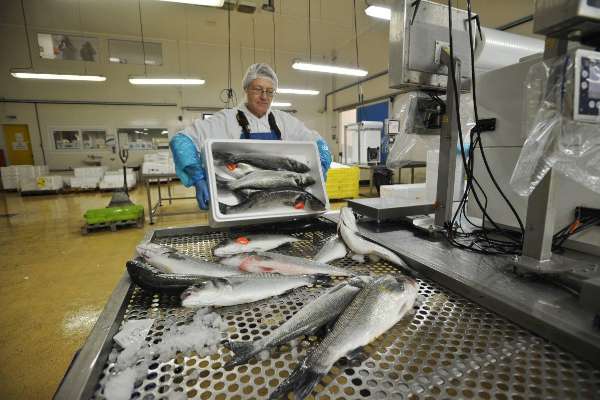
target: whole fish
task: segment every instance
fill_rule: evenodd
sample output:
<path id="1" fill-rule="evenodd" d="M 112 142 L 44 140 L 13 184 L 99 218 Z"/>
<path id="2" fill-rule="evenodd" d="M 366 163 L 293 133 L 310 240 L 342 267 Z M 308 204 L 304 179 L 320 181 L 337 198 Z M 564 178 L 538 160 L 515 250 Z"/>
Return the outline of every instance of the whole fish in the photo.
<path id="1" fill-rule="evenodd" d="M 139 244 L 136 248 L 138 254 L 149 264 L 163 272 L 175 274 L 194 275 L 198 275 L 214 277 L 220 277 L 234 275 L 238 275 L 241 273 L 239 269 L 233 267 L 205 261 L 182 254 L 172 248 L 153 243 L 147 242 Z"/>
<path id="2" fill-rule="evenodd" d="M 253 192 L 249 194 L 247 198 L 237 205 L 231 206 L 221 203 L 218 204 L 222 214 L 234 214 L 244 212 L 250 212 L 259 210 L 266 207 L 287 206 L 300 210 L 307 208 L 314 211 L 321 211 L 325 209 L 325 204 L 311 194 L 301 189 L 295 188 L 283 188 L 279 189 L 272 189 Z"/>
<path id="3" fill-rule="evenodd" d="M 231 164 L 246 163 L 259 168 L 270 170 L 284 170 L 302 173 L 310 171 L 310 169 L 306 164 L 287 157 L 261 153 L 241 153 L 237 154 L 231 153 L 213 151 L 213 157 L 224 162 L 226 165 Z"/>
<path id="4" fill-rule="evenodd" d="M 337 276 L 349 276 L 353 274 L 345 269 L 331 266 L 327 264 L 315 262 L 307 259 L 268 252 L 263 252 L 254 254 L 242 254 L 221 260 L 224 265 L 237 268 L 241 271 L 254 273 L 267 272 L 278 273 L 284 275 L 323 274 Z"/>
<path id="5" fill-rule="evenodd" d="M 358 255 L 368 255 L 372 257 L 379 257 L 397 265 L 408 268 L 407 264 L 397 255 L 384 247 L 365 239 L 360 236 L 354 215 L 349 207 L 345 207 L 341 209 L 339 222 L 338 223 L 338 231 L 344 242 L 351 251 Z"/>
<path id="6" fill-rule="evenodd" d="M 270 399 L 277 399 L 286 396 L 288 392 L 293 391 L 297 400 L 306 398 L 322 377 L 327 374 L 337 360 L 368 344 L 393 326 L 407 314 L 412 308 L 418 292 L 418 285 L 414 280 L 405 277 L 399 278 L 388 276 L 382 276 L 374 279 L 366 284 L 340 316 L 330 333 L 310 352 L 299 367 L 271 394 Z"/>
<path id="7" fill-rule="evenodd" d="M 234 239 L 230 239 L 225 243 L 216 248 L 213 253 L 216 257 L 226 257 L 242 253 L 247 253 L 261 251 L 268 251 L 289 243 L 300 241 L 300 239 L 288 235 L 276 234 L 253 234 L 249 235 L 240 236 Z"/>
<path id="8" fill-rule="evenodd" d="M 139 259 L 127 261 L 126 266 L 129 275 L 132 281 L 144 289 L 151 291 L 158 291 L 168 293 L 180 293 L 191 286 L 204 281 L 210 277 L 195 275 L 186 275 L 165 273 L 153 267 L 148 265 Z"/>
<path id="9" fill-rule="evenodd" d="M 311 334 L 335 319 L 347 306 L 365 284 L 365 277 L 356 277 L 331 288 L 311 302 L 307 304 L 291 317 L 267 336 L 252 342 L 229 341 L 224 344 L 234 353 L 234 357 L 226 364 L 225 368 L 243 364 L 260 352 L 287 342 L 299 336 Z"/>
<path id="10" fill-rule="evenodd" d="M 264 273 L 262 274 L 247 274 L 235 276 L 208 279 L 187 289 L 181 294 L 182 306 L 187 307 L 218 306 L 228 306 L 248 303 L 279 295 L 300 287 L 329 283 L 332 278 L 322 275 L 306 275 L 286 276 L 275 274 Z"/>
<path id="11" fill-rule="evenodd" d="M 315 256 L 314 259 L 316 262 L 327 263 L 345 257 L 348 251 L 344 243 L 338 235 L 334 235 L 333 237 L 328 240 Z"/>
<path id="12" fill-rule="evenodd" d="M 255 189 L 259 190 L 283 188 L 295 187 L 302 188 L 315 184 L 315 180 L 310 175 L 287 171 L 279 171 L 265 170 L 252 172 L 241 178 L 232 181 L 219 178 L 217 180 L 219 187 L 235 191 L 243 189 Z"/>
<path id="13" fill-rule="evenodd" d="M 236 179 L 242 178 L 252 172 L 260 171 L 260 169 L 249 164 L 240 162 L 236 164 L 225 164 L 215 165 L 215 173 L 219 176 L 225 179 L 229 178 Z"/>

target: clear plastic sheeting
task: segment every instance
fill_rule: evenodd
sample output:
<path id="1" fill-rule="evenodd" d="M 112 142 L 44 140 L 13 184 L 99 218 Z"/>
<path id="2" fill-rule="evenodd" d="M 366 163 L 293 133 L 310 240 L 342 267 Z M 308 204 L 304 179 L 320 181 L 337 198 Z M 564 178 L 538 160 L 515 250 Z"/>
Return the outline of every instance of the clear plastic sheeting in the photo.
<path id="1" fill-rule="evenodd" d="M 548 172 L 552 169 L 596 192 L 600 193 L 600 115 L 594 122 L 585 122 L 574 120 L 575 63 L 572 52 L 564 56 L 539 63 L 531 67 L 525 85 L 527 99 L 525 114 L 527 121 L 527 137 L 509 183 L 520 196 L 529 196 Z"/>
<path id="2" fill-rule="evenodd" d="M 399 133 L 389 151 L 386 162 L 387 168 L 400 168 L 414 161 L 426 161 L 428 151 L 439 150 L 439 129 L 428 129 L 427 114 L 419 110 L 418 99 L 432 99 L 429 94 L 417 90 L 399 95 L 394 100 L 392 118 L 398 120 L 400 125 Z M 460 99 L 461 126 L 465 148 L 468 149 L 469 143 L 469 133 L 475 125 L 472 97 L 470 93 L 462 93 Z M 439 98 L 445 102 L 445 95 Z M 461 151 L 458 146 L 457 151 Z"/>

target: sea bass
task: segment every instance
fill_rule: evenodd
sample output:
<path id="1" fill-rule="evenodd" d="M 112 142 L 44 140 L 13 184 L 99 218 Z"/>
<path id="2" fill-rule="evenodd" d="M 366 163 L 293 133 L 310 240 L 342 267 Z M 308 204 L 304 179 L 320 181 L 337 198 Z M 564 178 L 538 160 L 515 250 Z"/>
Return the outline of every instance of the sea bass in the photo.
<path id="1" fill-rule="evenodd" d="M 226 257 L 242 253 L 261 252 L 272 250 L 285 244 L 300 241 L 300 239 L 288 235 L 274 234 L 253 234 L 242 236 L 229 240 L 215 249 L 213 254 L 218 257 Z"/>
<path id="2" fill-rule="evenodd" d="M 286 276 L 275 274 L 265 273 L 261 274 L 248 274 L 218 278 L 212 278 L 188 288 L 181 294 L 182 306 L 187 307 L 218 306 L 228 306 L 248 303 L 279 295 L 300 287 L 328 283 L 332 279 L 327 276 L 321 275 L 306 275 Z"/>
<path id="3" fill-rule="evenodd" d="M 348 251 L 344 243 L 338 235 L 334 235 L 333 237 L 328 240 L 315 256 L 314 259 L 316 262 L 327 263 L 345 257 Z"/>
<path id="4" fill-rule="evenodd" d="M 367 255 L 382 258 L 396 265 L 408 268 L 407 264 L 398 256 L 391 251 L 375 243 L 368 241 L 360 236 L 354 215 L 349 207 L 345 207 L 341 209 L 338 225 L 338 231 L 344 242 L 353 253 L 360 255 Z"/>
<path id="5" fill-rule="evenodd" d="M 224 152 L 217 152 L 213 152 L 213 157 L 224 162 L 225 165 L 230 164 L 246 163 L 259 168 L 270 170 L 284 170 L 302 173 L 310 171 L 310 168 L 305 164 L 290 158 L 276 155 L 259 153 L 241 153 L 237 154 Z"/>
<path id="6" fill-rule="evenodd" d="M 239 179 L 233 180 L 227 180 L 217 177 L 218 186 L 224 188 L 235 191 L 239 190 L 248 189 L 263 190 L 267 189 L 288 188 L 292 187 L 303 188 L 314 184 L 315 180 L 310 175 L 287 171 L 279 171 L 265 170 L 252 172 Z"/>
<path id="7" fill-rule="evenodd" d="M 284 188 L 280 189 L 272 189 L 250 193 L 247 198 L 237 205 L 231 206 L 221 203 L 218 204 L 222 214 L 234 214 L 244 212 L 256 211 L 266 207 L 288 206 L 298 210 L 302 210 L 307 208 L 314 211 L 321 211 L 325 209 L 325 204 L 311 194 L 301 189 L 293 188 Z"/>
<path id="8" fill-rule="evenodd" d="M 408 313 L 412 308 L 418 292 L 418 285 L 414 280 L 405 277 L 397 278 L 390 276 L 382 276 L 374 279 L 365 285 L 337 320 L 331 331 L 307 356 L 302 363 L 271 395 L 269 399 L 278 399 L 287 396 L 288 392 L 293 391 L 297 400 L 303 399 L 309 395 L 313 388 L 323 376 L 327 374 L 337 360 L 368 344 L 392 327 Z"/>
<path id="9" fill-rule="evenodd" d="M 214 277 L 219 277 L 237 275 L 241 273 L 239 269 L 233 267 L 205 261 L 182 254 L 172 248 L 153 243 L 148 242 L 139 244 L 136 248 L 139 255 L 149 264 L 165 273 L 192 275 L 198 275 Z"/>
<path id="10" fill-rule="evenodd" d="M 245 163 L 239 163 L 235 164 L 224 164 L 215 166 L 215 174 L 225 179 L 238 179 L 242 178 L 252 172 L 260 171 L 260 169 L 249 164 Z"/>
<path id="11" fill-rule="evenodd" d="M 165 273 L 153 267 L 148 265 L 139 259 L 127 261 L 126 266 L 129 275 L 132 281 L 144 289 L 151 291 L 159 291 L 169 293 L 180 293 L 191 286 L 202 282 L 211 277 L 196 275 L 188 275 Z"/>
<path id="12" fill-rule="evenodd" d="M 303 307 L 288 320 L 274 330 L 267 336 L 252 342 L 237 342 L 231 341 L 224 343 L 234 354 L 233 359 L 225 365 L 225 368 L 243 364 L 260 352 L 287 342 L 299 336 L 313 333 L 323 326 L 334 320 L 347 306 L 365 284 L 366 277 L 356 277 L 347 282 L 341 283 L 330 289 L 314 300 Z"/>
<path id="13" fill-rule="evenodd" d="M 241 271 L 254 273 L 267 272 L 278 273 L 284 275 L 323 274 L 337 276 L 349 276 L 353 274 L 345 269 L 331 266 L 327 264 L 315 262 L 307 259 L 268 252 L 253 254 L 242 254 L 221 260 L 221 263 L 227 266 L 237 268 Z"/>

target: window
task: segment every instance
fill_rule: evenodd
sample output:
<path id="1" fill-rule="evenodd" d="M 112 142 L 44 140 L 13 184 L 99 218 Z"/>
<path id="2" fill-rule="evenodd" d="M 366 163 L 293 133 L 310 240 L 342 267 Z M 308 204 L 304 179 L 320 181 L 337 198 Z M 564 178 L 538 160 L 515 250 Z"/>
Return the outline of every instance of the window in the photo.
<path id="1" fill-rule="evenodd" d="M 71 60 L 95 62 L 98 60 L 97 54 L 99 46 L 98 39 L 93 37 L 76 36 L 65 34 L 54 34 L 38 33 L 37 37 L 40 57 L 45 59 L 66 60 Z"/>
<path id="2" fill-rule="evenodd" d="M 107 134 L 105 130 L 82 129 L 81 132 L 83 149 L 86 150 L 92 149 L 97 150 L 103 150 L 107 149 L 109 145 L 107 142 Z"/>
<path id="3" fill-rule="evenodd" d="M 149 150 L 168 149 L 169 145 L 168 130 L 164 128 L 122 128 L 118 130 L 119 144 L 120 148 L 123 148 L 131 150 Z"/>
<path id="4" fill-rule="evenodd" d="M 80 134 L 79 130 L 52 130 L 55 147 L 56 150 L 81 150 L 81 143 Z"/>
<path id="5" fill-rule="evenodd" d="M 163 64 L 162 49 L 162 45 L 158 43 L 145 42 L 135 41 L 108 39 L 109 51 L 109 60 L 111 63 L 130 64 L 138 64 L 143 65 L 145 60 L 145 65 L 155 65 L 159 66 Z"/>

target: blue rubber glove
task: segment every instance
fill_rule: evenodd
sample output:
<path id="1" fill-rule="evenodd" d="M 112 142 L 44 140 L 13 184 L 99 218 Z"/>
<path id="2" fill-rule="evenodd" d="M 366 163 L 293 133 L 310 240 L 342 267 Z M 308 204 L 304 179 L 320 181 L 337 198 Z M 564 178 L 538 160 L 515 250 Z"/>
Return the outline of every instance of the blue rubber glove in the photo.
<path id="1" fill-rule="evenodd" d="M 332 161 L 332 157 L 330 151 L 326 142 L 321 138 L 319 138 L 316 143 L 319 151 L 320 160 L 325 181 L 327 180 L 327 172 L 329 169 Z"/>
<path id="2" fill-rule="evenodd" d="M 186 174 L 190 177 L 196 190 L 196 197 L 198 204 L 199 208 L 204 209 L 204 210 L 208 209 L 210 198 L 210 194 L 207 181 L 205 172 L 202 167 L 196 166 L 187 166 L 185 169 Z"/>

